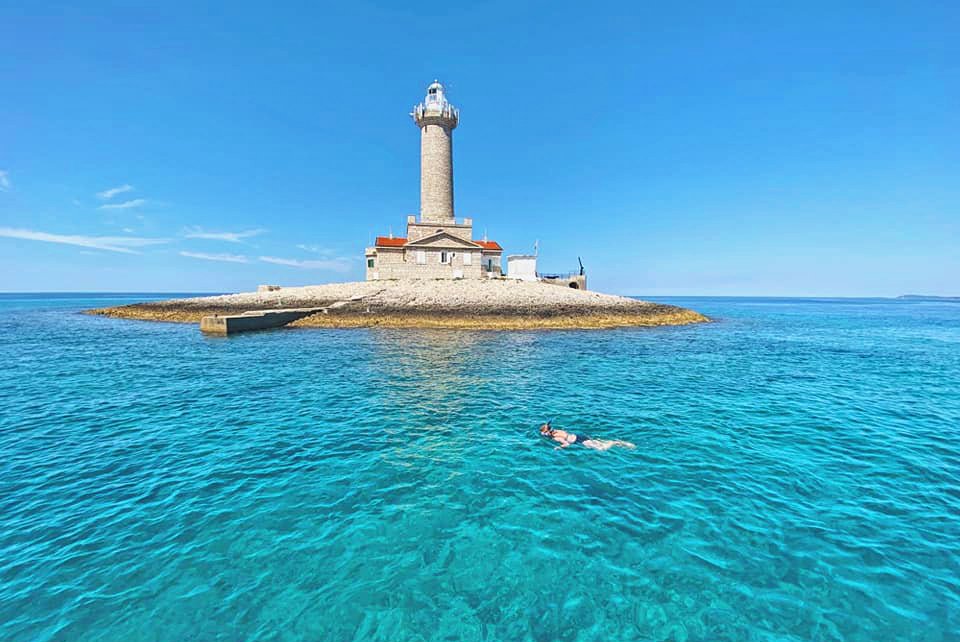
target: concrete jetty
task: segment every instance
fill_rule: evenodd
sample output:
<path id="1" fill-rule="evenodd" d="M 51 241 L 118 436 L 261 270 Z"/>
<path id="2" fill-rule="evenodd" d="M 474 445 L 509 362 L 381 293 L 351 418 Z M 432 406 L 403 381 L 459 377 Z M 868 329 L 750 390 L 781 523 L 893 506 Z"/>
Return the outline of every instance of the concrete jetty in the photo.
<path id="1" fill-rule="evenodd" d="M 227 335 L 251 331 L 276 328 L 281 327 L 305 317 L 320 312 L 326 312 L 326 308 L 293 308 L 291 309 L 280 309 L 248 311 L 237 315 L 222 315 L 204 316 L 200 323 L 200 331 L 206 334 Z"/>

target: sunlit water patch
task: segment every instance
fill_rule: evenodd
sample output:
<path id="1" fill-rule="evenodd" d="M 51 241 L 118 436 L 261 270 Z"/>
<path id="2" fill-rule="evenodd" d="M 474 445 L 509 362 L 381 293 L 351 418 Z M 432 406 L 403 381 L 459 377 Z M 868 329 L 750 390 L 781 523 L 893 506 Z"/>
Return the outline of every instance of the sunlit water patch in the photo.
<path id="1" fill-rule="evenodd" d="M 3 295 L 0 306 L 0 639 L 12 641 L 269 640 L 956 640 L 960 625 L 960 305 L 879 301 L 674 300 L 718 319 L 706 326 L 608 331 L 494 332 L 346 330 L 282 330 L 221 339 L 201 337 L 196 327 L 112 320 L 76 314 L 80 309 L 122 302 L 116 298 Z M 633 441 L 639 448 L 601 453 L 573 448 L 557 452 L 535 434 L 536 424 L 550 418 L 574 431 Z"/>

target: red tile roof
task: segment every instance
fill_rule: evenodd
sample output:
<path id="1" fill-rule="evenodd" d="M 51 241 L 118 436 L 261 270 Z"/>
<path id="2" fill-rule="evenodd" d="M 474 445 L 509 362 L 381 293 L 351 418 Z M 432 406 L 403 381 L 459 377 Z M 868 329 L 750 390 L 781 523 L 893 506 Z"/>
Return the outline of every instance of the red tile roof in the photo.
<path id="1" fill-rule="evenodd" d="M 401 247 L 406 244 L 407 240 L 406 238 L 377 237 L 376 239 L 375 246 L 380 247 Z"/>
<path id="2" fill-rule="evenodd" d="M 407 242 L 407 238 L 395 237 L 376 237 L 375 246 L 378 247 L 403 247 Z M 473 241 L 478 245 L 487 250 L 502 251 L 502 247 L 495 241 Z"/>

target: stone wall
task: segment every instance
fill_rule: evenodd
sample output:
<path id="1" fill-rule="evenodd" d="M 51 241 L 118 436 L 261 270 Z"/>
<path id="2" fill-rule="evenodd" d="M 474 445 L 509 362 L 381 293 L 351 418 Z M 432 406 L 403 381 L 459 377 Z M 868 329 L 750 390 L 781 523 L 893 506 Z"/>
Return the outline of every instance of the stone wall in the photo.
<path id="1" fill-rule="evenodd" d="M 449 264 L 440 263 L 441 250 L 424 249 L 425 264 L 417 263 L 417 254 L 419 250 L 399 248 L 377 248 L 374 253 L 368 251 L 367 256 L 368 264 L 366 270 L 366 280 L 405 279 L 451 279 L 456 278 L 479 279 L 488 277 L 485 267 L 487 256 L 494 259 L 494 274 L 500 275 L 500 255 L 483 254 L 480 250 L 448 250 Z M 466 253 L 471 256 L 469 266 L 465 261 Z M 372 257 L 374 263 L 373 267 L 369 267 L 369 261 Z"/>
<path id="2" fill-rule="evenodd" d="M 414 242 L 421 239 L 435 234 L 439 231 L 444 231 L 454 236 L 468 241 L 472 241 L 472 223 L 471 219 L 464 219 L 464 221 L 471 221 L 458 224 L 450 222 L 408 222 L 407 227 L 407 238 L 409 242 Z"/>
<path id="3" fill-rule="evenodd" d="M 563 276 L 554 278 L 546 277 L 542 277 L 540 281 L 547 284 L 555 285 L 574 289 L 587 290 L 586 275 L 575 275 Z"/>
<path id="4" fill-rule="evenodd" d="M 450 222 L 454 218 L 453 199 L 452 132 L 450 128 L 436 124 L 426 124 L 422 127 L 421 140 L 421 221 Z"/>

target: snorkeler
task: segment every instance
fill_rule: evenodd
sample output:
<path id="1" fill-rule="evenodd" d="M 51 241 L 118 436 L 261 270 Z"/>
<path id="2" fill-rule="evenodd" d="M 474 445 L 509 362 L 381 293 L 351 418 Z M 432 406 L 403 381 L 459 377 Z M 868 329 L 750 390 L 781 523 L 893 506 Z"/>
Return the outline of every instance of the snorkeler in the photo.
<path id="1" fill-rule="evenodd" d="M 555 429 L 551 427 L 551 421 L 540 426 L 539 430 L 541 435 L 560 443 L 555 449 L 565 448 L 575 444 L 583 446 L 587 448 L 604 451 L 616 446 L 627 448 L 636 448 L 635 444 L 626 441 L 598 439 L 583 435 L 579 435 L 559 429 Z"/>

